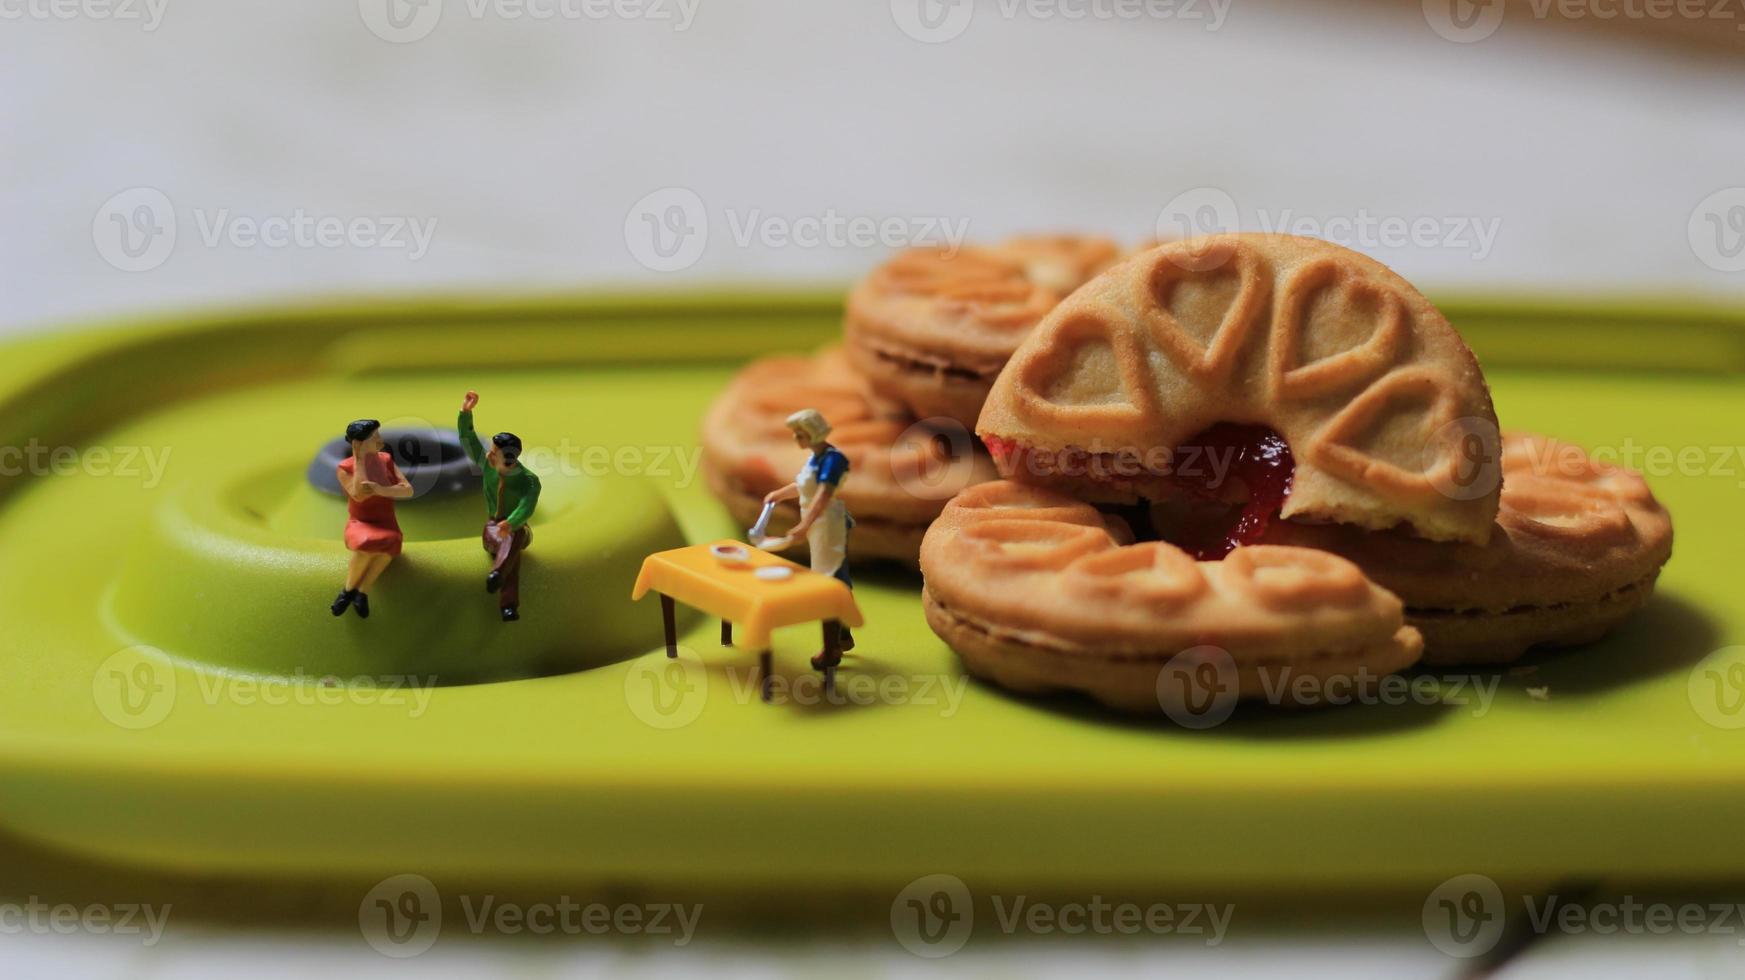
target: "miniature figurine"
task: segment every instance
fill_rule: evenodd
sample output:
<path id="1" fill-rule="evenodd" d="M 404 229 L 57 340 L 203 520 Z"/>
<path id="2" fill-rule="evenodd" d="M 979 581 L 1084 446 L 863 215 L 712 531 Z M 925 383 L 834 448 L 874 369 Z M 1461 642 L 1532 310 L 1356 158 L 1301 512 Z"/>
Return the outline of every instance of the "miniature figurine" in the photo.
<path id="1" fill-rule="evenodd" d="M 534 512 L 540 492 L 540 483 L 537 477 L 520 463 L 523 442 L 513 433 L 500 432 L 491 437 L 491 448 L 487 451 L 476 436 L 471 413 L 480 398 L 476 392 L 469 390 L 465 394 L 457 425 L 462 444 L 469 458 L 485 472 L 484 493 L 488 517 L 483 530 L 483 545 L 493 562 L 485 583 L 487 592 L 498 593 L 502 622 L 519 620 L 519 567 L 521 554 L 531 542 L 531 531 L 527 524 Z"/>
<path id="2" fill-rule="evenodd" d="M 365 419 L 351 422 L 344 435 L 353 455 L 340 461 L 336 469 L 339 482 L 348 497 L 348 520 L 345 531 L 345 545 L 352 553 L 344 587 L 329 608 L 334 616 L 342 616 L 349 605 L 361 619 L 369 616 L 368 590 L 402 548 L 403 536 L 396 519 L 394 500 L 412 497 L 414 491 L 408 480 L 401 474 L 385 446 L 377 419 Z"/>
<path id="3" fill-rule="evenodd" d="M 826 440 L 833 428 L 816 409 L 800 409 L 785 420 L 798 446 L 811 454 L 796 476 L 795 481 L 764 496 L 765 506 L 797 498 L 801 514 L 799 522 L 784 536 L 757 541 L 758 547 L 771 551 L 785 550 L 801 537 L 807 541 L 811 570 L 834 577 L 853 589 L 846 559 L 849 531 L 855 523 L 837 494 L 850 466 L 845 455 Z M 812 658 L 812 666 L 820 670 L 837 666 L 841 656 L 826 650 Z M 840 626 L 840 651 L 853 650 L 854 641 L 849 627 Z"/>

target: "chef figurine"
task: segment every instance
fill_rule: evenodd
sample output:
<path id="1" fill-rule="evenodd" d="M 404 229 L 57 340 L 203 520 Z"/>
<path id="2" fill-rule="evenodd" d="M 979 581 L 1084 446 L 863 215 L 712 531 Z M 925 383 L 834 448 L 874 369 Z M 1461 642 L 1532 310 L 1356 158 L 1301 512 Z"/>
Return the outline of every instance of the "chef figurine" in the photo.
<path id="1" fill-rule="evenodd" d="M 846 564 L 848 533 L 855 523 L 837 494 L 850 466 L 845 455 L 826 440 L 832 427 L 817 410 L 808 408 L 795 412 L 785 420 L 800 448 L 811 452 L 793 482 L 768 494 L 764 499 L 766 505 L 797 498 L 801 515 L 798 523 L 784 536 L 757 541 L 758 547 L 770 551 L 783 551 L 803 536 L 808 545 L 811 571 L 837 578 L 852 589 L 853 585 Z M 816 670 L 837 666 L 841 658 L 822 651 L 810 661 Z M 842 624 L 840 650 L 853 650 L 854 642 L 850 629 Z"/>

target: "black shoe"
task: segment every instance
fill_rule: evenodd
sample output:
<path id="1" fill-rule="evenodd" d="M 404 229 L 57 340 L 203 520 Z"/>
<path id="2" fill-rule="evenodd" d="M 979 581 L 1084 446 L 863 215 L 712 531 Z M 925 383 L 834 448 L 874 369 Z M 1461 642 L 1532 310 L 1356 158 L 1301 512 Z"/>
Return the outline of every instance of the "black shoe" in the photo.
<path id="1" fill-rule="evenodd" d="M 504 606 L 500 609 L 502 622 L 511 622 L 518 621 L 520 617 L 516 606 Z"/>
<path id="2" fill-rule="evenodd" d="M 487 593 L 495 593 L 499 590 L 502 578 L 502 574 L 501 570 L 493 570 L 486 576 L 485 587 Z"/>
<path id="3" fill-rule="evenodd" d="M 811 666 L 816 670 L 822 671 L 828 668 L 840 666 L 841 658 L 839 654 L 835 657 L 831 657 L 825 652 L 822 651 L 810 659 Z"/>
<path id="4" fill-rule="evenodd" d="M 348 606 L 352 603 L 356 593 L 352 590 L 342 590 L 330 606 L 333 616 L 337 617 L 342 616 Z"/>
<path id="5" fill-rule="evenodd" d="M 354 592 L 353 607 L 355 612 L 361 618 L 367 619 L 369 616 L 369 603 L 366 594 L 361 592 Z"/>
<path id="6" fill-rule="evenodd" d="M 843 627 L 840 632 L 840 648 L 843 652 L 852 651 L 855 646 L 855 641 L 852 633 L 847 627 Z"/>

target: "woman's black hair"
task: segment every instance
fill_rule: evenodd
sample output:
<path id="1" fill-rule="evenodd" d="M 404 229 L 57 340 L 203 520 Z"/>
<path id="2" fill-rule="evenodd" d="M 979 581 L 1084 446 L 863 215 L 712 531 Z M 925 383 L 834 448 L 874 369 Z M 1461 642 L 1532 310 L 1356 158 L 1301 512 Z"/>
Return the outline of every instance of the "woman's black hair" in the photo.
<path id="1" fill-rule="evenodd" d="M 367 438 L 376 432 L 380 427 L 380 421 L 373 419 L 361 419 L 352 422 L 346 427 L 345 438 L 348 444 L 354 443 Z"/>

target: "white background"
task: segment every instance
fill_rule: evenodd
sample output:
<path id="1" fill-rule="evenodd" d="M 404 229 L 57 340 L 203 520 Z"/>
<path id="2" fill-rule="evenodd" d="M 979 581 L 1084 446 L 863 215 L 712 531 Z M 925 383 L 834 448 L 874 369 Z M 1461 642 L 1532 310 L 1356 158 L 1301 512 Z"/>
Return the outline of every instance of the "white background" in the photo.
<path id="1" fill-rule="evenodd" d="M 514 289 L 616 284 L 847 282 L 886 249 L 737 242 L 736 228 L 825 217 L 966 223 L 973 239 L 1055 227 L 1110 231 L 1131 244 L 1154 232 L 1161 211 L 1182 193 L 1212 187 L 1235 203 L 1243 227 L 1304 217 L 1335 233 L 1340 220 L 1428 221 L 1447 234 L 1469 219 L 1496 228 L 1494 246 L 1364 247 L 1424 285 L 1737 293 L 1742 276 L 1706 266 L 1689 240 L 1693 211 L 1715 191 L 1745 185 L 1745 48 L 1672 42 L 1664 31 L 1553 25 L 1512 16 L 1480 43 L 1453 43 L 1435 34 L 1419 4 L 1286 4 L 1231 0 L 1216 31 L 1209 0 L 1167 16 L 1066 18 L 1107 0 L 984 0 L 954 39 L 924 44 L 900 31 L 890 3 L 701 1 L 684 31 L 678 0 L 648 0 L 673 19 L 514 16 L 522 1 L 548 11 L 560 0 L 421 0 L 439 15 L 421 41 L 394 45 L 373 34 L 357 1 L 164 0 L 156 22 L 146 0 L 0 0 L 0 328 L 51 327 L 99 315 L 344 292 L 474 287 Z M 411 219 L 435 230 L 424 255 L 402 247 L 208 244 L 206 231 L 301 214 L 317 219 Z M 143 185 L 163 193 L 178 220 L 174 250 L 150 271 L 123 272 L 107 262 L 93 234 L 114 194 Z M 709 224 L 694 262 L 678 272 L 651 272 L 626 243 L 626 218 L 647 194 L 671 186 L 693 191 Z M 30 5 L 131 3 L 132 18 L 29 16 Z M 368 10 L 419 0 L 360 0 Z M 1721 22 L 1719 40 L 1745 35 Z"/>

